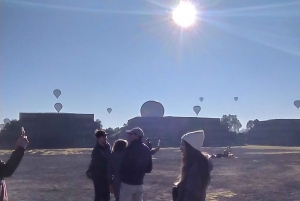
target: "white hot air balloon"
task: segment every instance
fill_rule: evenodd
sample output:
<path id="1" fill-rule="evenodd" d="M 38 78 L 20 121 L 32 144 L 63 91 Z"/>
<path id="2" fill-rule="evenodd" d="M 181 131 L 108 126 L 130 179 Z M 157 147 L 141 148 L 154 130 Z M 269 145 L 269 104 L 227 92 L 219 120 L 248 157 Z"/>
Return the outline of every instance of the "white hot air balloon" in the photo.
<path id="1" fill-rule="evenodd" d="M 201 107 L 199 106 L 194 106 L 193 108 L 194 112 L 198 115 L 201 109 Z"/>
<path id="2" fill-rule="evenodd" d="M 107 112 L 110 114 L 112 111 L 112 109 L 111 108 L 107 108 Z"/>
<path id="3" fill-rule="evenodd" d="M 53 92 L 53 93 L 57 99 L 61 94 L 61 91 L 59 89 L 55 89 Z"/>
<path id="4" fill-rule="evenodd" d="M 59 113 L 63 106 L 61 103 L 56 103 L 54 106 L 54 107 L 58 113 Z"/>
<path id="5" fill-rule="evenodd" d="M 234 100 L 237 101 L 238 99 L 238 97 L 234 97 Z"/>
<path id="6" fill-rule="evenodd" d="M 198 99 L 202 102 L 204 99 L 205 98 L 201 97 Z"/>
<path id="7" fill-rule="evenodd" d="M 163 117 L 164 115 L 164 107 L 160 102 L 151 100 L 146 102 L 141 106 L 140 111 L 142 117 Z"/>
<path id="8" fill-rule="evenodd" d="M 299 110 L 300 104 L 300 100 L 295 100 L 294 103 L 294 104 Z"/>
<path id="9" fill-rule="evenodd" d="M 4 124 L 9 124 L 10 123 L 10 119 L 6 118 L 3 120 Z"/>

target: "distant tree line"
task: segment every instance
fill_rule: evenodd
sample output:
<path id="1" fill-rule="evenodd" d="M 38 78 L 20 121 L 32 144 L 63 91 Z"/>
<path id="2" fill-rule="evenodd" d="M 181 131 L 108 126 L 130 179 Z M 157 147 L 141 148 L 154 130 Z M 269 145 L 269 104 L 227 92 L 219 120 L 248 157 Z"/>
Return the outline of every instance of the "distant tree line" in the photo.
<path id="1" fill-rule="evenodd" d="M 238 121 L 237 115 L 233 115 L 229 114 L 230 115 L 223 115 L 221 119 L 221 124 L 226 125 L 228 127 L 229 131 L 239 133 L 240 129 L 241 129 L 242 125 L 239 120 Z M 259 121 L 260 120 L 256 119 L 254 120 L 249 120 L 247 123 L 246 127 L 246 131 L 248 131 L 255 127 L 255 125 L 257 125 Z"/>
<path id="2" fill-rule="evenodd" d="M 11 120 L 10 123 L 5 124 L 4 128 L 1 130 L 0 135 L 0 146 L 4 147 L 8 147 L 9 148 L 14 146 L 14 144 L 21 134 L 21 125 L 19 121 L 15 120 Z"/>

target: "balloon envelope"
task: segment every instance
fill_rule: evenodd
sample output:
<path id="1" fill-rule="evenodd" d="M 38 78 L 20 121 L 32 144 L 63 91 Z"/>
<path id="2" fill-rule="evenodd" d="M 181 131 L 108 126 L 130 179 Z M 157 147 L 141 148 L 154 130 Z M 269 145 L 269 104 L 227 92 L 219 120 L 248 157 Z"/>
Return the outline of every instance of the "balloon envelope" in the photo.
<path id="1" fill-rule="evenodd" d="M 59 89 L 55 89 L 53 92 L 53 93 L 57 99 L 61 94 L 61 91 Z"/>
<path id="2" fill-rule="evenodd" d="M 141 108 L 140 111 L 142 117 L 163 117 L 164 115 L 164 108 L 162 104 L 160 102 L 154 101 L 151 100 L 144 103 Z"/>
<path id="3" fill-rule="evenodd" d="M 193 108 L 194 112 L 198 115 L 199 111 L 200 113 L 201 107 L 199 106 L 194 106 Z"/>
<path id="4" fill-rule="evenodd" d="M 110 113 L 111 113 L 112 109 L 111 108 L 107 108 L 107 112 Z"/>
<path id="5" fill-rule="evenodd" d="M 238 97 L 234 97 L 234 100 L 237 101 L 238 99 Z"/>
<path id="6" fill-rule="evenodd" d="M 54 107 L 58 113 L 59 113 L 62 108 L 63 107 L 61 103 L 56 103 L 54 106 Z"/>
<path id="7" fill-rule="evenodd" d="M 299 110 L 300 104 L 300 100 L 295 100 L 294 103 L 294 104 Z"/>
<path id="8" fill-rule="evenodd" d="M 4 124 L 8 124 L 7 123 L 9 124 L 10 123 L 10 119 L 6 118 L 3 120 Z"/>
<path id="9" fill-rule="evenodd" d="M 204 99 L 205 98 L 201 97 L 198 99 L 202 102 Z"/>

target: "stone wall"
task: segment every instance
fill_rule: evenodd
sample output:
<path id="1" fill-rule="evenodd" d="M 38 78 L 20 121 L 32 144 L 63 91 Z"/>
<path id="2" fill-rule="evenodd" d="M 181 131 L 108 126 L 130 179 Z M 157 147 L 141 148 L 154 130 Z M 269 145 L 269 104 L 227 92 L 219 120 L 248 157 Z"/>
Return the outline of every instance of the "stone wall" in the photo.
<path id="1" fill-rule="evenodd" d="M 202 129 L 205 133 L 205 137 L 204 146 L 223 146 L 234 145 L 236 133 L 229 132 L 227 127 L 221 124 L 219 118 L 208 118 L 186 117 L 136 117 L 129 120 L 127 126 L 123 128 L 119 134 L 114 139 L 121 138 L 126 139 L 126 135 L 125 130 L 128 130 L 134 127 L 139 127 L 143 129 L 145 134 L 146 138 L 150 138 L 153 144 L 156 145 L 157 141 L 161 138 L 161 146 L 180 146 L 180 139 L 183 134 L 193 131 Z"/>
<path id="2" fill-rule="evenodd" d="M 94 137 L 94 132 L 99 126 L 97 122 L 94 122 L 94 114 L 84 114 L 62 113 L 20 113 L 19 118 L 20 123 L 25 129 L 29 139 L 30 139 L 30 148 L 58 148 L 81 147 L 93 147 L 95 142 Z"/>
<path id="3" fill-rule="evenodd" d="M 300 146 L 300 119 L 273 119 L 275 120 L 259 121 L 247 134 L 247 139 L 246 143 L 249 144 L 265 145 L 282 146 Z"/>

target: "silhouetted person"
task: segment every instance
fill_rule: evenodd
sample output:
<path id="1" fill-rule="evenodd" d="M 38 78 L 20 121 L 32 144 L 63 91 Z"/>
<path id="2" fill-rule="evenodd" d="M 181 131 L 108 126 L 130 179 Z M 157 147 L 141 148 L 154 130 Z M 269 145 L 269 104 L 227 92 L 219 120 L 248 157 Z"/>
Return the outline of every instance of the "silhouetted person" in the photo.
<path id="1" fill-rule="evenodd" d="M 7 162 L 0 161 L 0 178 L 1 182 L 0 191 L 0 201 L 8 201 L 8 196 L 6 186 L 4 179 L 6 177 L 10 177 L 14 172 L 17 168 L 21 161 L 24 155 L 25 150 L 29 142 L 26 135 L 25 136 L 25 131 L 22 127 L 22 132 L 20 137 L 19 138 L 16 143 L 16 148 L 14 152 L 12 154 Z"/>
<path id="2" fill-rule="evenodd" d="M 123 159 L 125 152 L 125 148 L 126 148 L 128 144 L 126 140 L 118 139 L 120 140 L 116 140 L 113 146 L 110 161 L 110 172 L 112 176 L 113 179 L 111 193 L 113 193 L 115 197 L 116 201 L 119 201 L 120 189 L 121 182 L 120 175 L 120 169 L 121 163 Z"/>
<path id="3" fill-rule="evenodd" d="M 94 201 L 109 201 L 110 199 L 110 186 L 111 180 L 109 170 L 109 166 L 108 162 L 111 155 L 111 151 L 109 143 L 107 141 L 107 135 L 108 135 L 105 131 L 101 130 L 97 130 L 95 133 L 96 140 L 97 142 L 92 152 L 92 155 L 91 168 L 93 184 L 94 184 L 95 196 Z"/>
<path id="4" fill-rule="evenodd" d="M 144 177 L 146 173 L 150 173 L 152 170 L 152 157 L 149 148 L 142 142 L 143 136 L 144 138 L 144 133 L 142 129 L 137 127 L 131 130 L 127 130 L 129 146 L 125 149 L 125 153 L 124 158 L 121 164 L 121 170 L 120 168 L 121 179 L 120 201 L 143 201 L 143 195 L 144 189 L 143 185 L 144 181 Z"/>
<path id="5" fill-rule="evenodd" d="M 231 154 L 231 150 L 230 146 L 227 146 L 225 150 L 223 152 L 223 157 L 229 157 L 230 152 Z"/>

